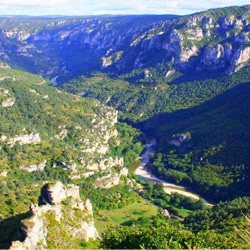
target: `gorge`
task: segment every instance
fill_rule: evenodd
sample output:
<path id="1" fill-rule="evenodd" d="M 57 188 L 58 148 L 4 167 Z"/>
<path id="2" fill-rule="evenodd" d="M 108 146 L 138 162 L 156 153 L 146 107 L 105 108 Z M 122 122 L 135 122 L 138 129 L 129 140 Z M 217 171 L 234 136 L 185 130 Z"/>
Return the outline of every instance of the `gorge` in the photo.
<path id="1" fill-rule="evenodd" d="M 109 249 L 113 248 L 190 249 L 239 249 L 250 248 L 250 242 L 240 236 L 249 231 L 248 218 L 250 214 L 250 146 L 249 142 L 250 106 L 250 5 L 214 9 L 182 16 L 174 15 L 113 15 L 77 17 L 53 16 L 36 17 L 18 16 L 0 16 L 0 185 L 0 248 L 34 248 L 36 244 L 43 248 L 66 248 Z M 40 204 L 41 190 L 46 193 L 47 204 Z M 60 190 L 52 199 L 49 192 L 55 190 Z M 93 223 L 101 228 L 98 237 Z M 29 241 L 28 233 L 39 236 Z M 170 216 L 163 216 L 166 209 Z M 151 180 L 143 182 L 142 177 Z M 199 197 L 205 200 L 206 207 Z M 110 220 L 114 228 L 110 228 Z"/>

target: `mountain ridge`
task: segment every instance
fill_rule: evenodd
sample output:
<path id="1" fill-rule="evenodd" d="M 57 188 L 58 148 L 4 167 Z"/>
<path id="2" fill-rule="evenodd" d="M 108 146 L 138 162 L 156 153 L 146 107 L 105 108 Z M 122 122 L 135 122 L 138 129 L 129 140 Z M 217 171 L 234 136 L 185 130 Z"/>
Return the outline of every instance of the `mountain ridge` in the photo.
<path id="1" fill-rule="evenodd" d="M 231 7 L 220 9 L 215 9 L 175 18 L 171 16 L 110 16 L 99 16 L 80 18 L 42 20 L 38 21 L 34 18 L 20 19 L 22 26 L 19 25 L 18 18 L 2 19 L 0 23 L 1 35 L 6 42 L 1 44 L 1 60 L 11 64 L 16 67 L 23 67 L 27 70 L 52 78 L 59 75 L 59 82 L 71 78 L 96 71 L 110 72 L 115 75 L 134 72 L 132 71 L 138 69 L 142 72 L 148 71 L 145 77 L 137 76 L 141 80 L 145 78 L 154 78 L 155 73 L 151 72 L 151 68 L 155 68 L 157 73 L 168 82 L 177 77 L 179 73 L 187 74 L 190 69 L 197 74 L 201 74 L 210 68 L 218 70 L 218 74 L 234 72 L 249 64 L 249 13 L 250 5 L 240 7 Z M 8 52 L 9 47 L 14 54 L 16 58 Z"/>

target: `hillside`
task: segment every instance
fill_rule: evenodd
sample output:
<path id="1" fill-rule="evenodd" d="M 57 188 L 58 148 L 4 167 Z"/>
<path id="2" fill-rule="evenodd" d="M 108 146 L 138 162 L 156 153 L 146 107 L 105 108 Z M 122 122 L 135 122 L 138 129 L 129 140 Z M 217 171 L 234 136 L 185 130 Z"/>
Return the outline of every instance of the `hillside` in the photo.
<path id="1" fill-rule="evenodd" d="M 29 169 L 29 165 L 39 164 L 46 161 L 51 166 L 56 163 L 61 164 L 65 168 L 77 169 L 77 164 L 82 165 L 87 165 L 92 163 L 85 162 L 94 152 L 96 157 L 106 155 L 108 151 L 108 142 L 110 138 L 117 135 L 117 131 L 114 126 L 117 121 L 117 112 L 111 108 L 103 106 L 95 100 L 85 99 L 75 96 L 67 94 L 53 88 L 37 84 L 35 84 L 36 77 L 31 84 L 24 79 L 6 78 L 1 81 L 1 143 L 3 148 L 3 152 L 16 151 L 19 153 L 13 155 L 15 161 L 8 159 L 8 154 L 2 156 L 3 167 L 10 165 L 13 167 L 20 167 Z M 13 70 L 5 70 L 7 76 Z M 30 172 L 35 169 L 35 167 L 30 167 Z M 39 78 L 40 83 L 43 79 Z"/>
<path id="2" fill-rule="evenodd" d="M 159 126 L 156 132 L 160 146 L 159 153 L 154 161 L 152 168 L 157 174 L 170 180 L 187 185 L 215 200 L 230 200 L 235 197 L 249 195 L 249 172 L 248 167 L 250 163 L 249 152 L 249 126 L 250 118 L 249 107 L 250 81 L 236 87 L 203 104 L 191 109 L 178 111 L 170 114 L 161 115 L 159 118 Z M 146 121 L 153 127 L 157 119 L 150 121 Z M 166 169 L 162 168 L 163 164 L 168 167 Z M 168 120 L 167 125 L 164 121 Z"/>
<path id="3" fill-rule="evenodd" d="M 241 84 L 250 81 L 249 68 L 245 68 L 229 76 L 223 76 L 215 78 L 210 77 L 201 80 L 185 81 L 170 84 L 162 83 L 160 78 L 158 84 L 146 83 L 134 84 L 119 77 L 114 79 L 99 73 L 91 77 L 81 77 L 62 84 L 60 87 L 68 92 L 76 94 L 81 96 L 95 98 L 99 100 L 106 105 L 111 106 L 120 111 L 119 114 L 121 119 L 128 119 L 136 123 L 140 122 L 153 117 L 158 122 L 157 116 L 164 113 L 170 113 L 184 109 L 189 109 L 206 102 Z"/>
<path id="4" fill-rule="evenodd" d="M 0 190 L 1 204 L 0 212 L 2 221 L 0 227 L 1 236 L 0 245 L 3 249 L 10 244 L 10 239 L 16 235 L 15 228 L 6 232 L 4 220 L 11 216 L 22 217 L 22 213 L 26 212 L 31 202 L 36 203 L 41 186 L 47 181 L 61 181 L 65 183 L 76 183 L 80 185 L 89 185 L 80 193 L 89 192 L 93 185 L 101 190 L 122 184 L 126 187 L 126 177 L 128 172 L 125 167 L 140 154 L 143 148 L 138 141 L 140 133 L 126 124 L 117 123 L 117 112 L 112 108 L 104 106 L 97 100 L 83 98 L 63 92 L 57 89 L 46 86 L 45 81 L 39 76 L 12 69 L 0 69 L 1 80 L 0 85 L 0 115 L 1 119 L 0 130 L 0 181 L 2 186 Z"/>

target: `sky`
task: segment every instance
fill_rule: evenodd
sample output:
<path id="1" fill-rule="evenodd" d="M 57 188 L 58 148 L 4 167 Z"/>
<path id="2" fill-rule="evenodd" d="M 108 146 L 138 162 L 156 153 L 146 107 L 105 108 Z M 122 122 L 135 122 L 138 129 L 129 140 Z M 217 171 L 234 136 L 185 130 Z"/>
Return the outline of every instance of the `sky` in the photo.
<path id="1" fill-rule="evenodd" d="M 112 14 L 116 15 L 123 14 L 173 14 L 184 15 L 206 10 L 208 9 L 222 7 L 238 5 L 239 6 L 249 4 L 249 0 L 197 0 L 0 0 L 0 15 L 77 15 L 93 15 Z"/>

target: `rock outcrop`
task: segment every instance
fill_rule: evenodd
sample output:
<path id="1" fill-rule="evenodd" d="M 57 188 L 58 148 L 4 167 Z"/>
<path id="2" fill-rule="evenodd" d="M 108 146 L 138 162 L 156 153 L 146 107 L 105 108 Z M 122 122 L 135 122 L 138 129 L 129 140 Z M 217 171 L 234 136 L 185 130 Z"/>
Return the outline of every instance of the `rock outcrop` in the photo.
<path id="1" fill-rule="evenodd" d="M 1 106 L 4 107 L 11 107 L 13 106 L 15 102 L 15 98 L 14 97 L 10 95 L 9 90 L 4 88 L 0 88 L 0 97 L 3 97 L 0 99 L 1 101 Z M 6 79 L 13 79 L 9 76 L 2 76 L 4 77 L 0 77 L 0 81 L 2 81 Z"/>
<path id="2" fill-rule="evenodd" d="M 114 186 L 119 185 L 121 182 L 121 177 L 124 176 L 126 177 L 128 173 L 128 169 L 127 168 L 123 168 L 118 172 L 120 173 L 109 173 L 100 178 L 98 178 L 96 182 L 97 182 L 97 186 L 101 188 L 110 188 Z"/>
<path id="3" fill-rule="evenodd" d="M 41 142 L 41 139 L 39 133 L 30 133 L 32 134 L 27 134 L 19 135 L 15 137 L 11 138 L 9 138 L 8 143 L 9 144 L 13 146 L 16 142 L 19 142 L 20 145 L 29 144 L 37 144 Z"/>
<path id="4" fill-rule="evenodd" d="M 243 46 L 233 54 L 231 62 L 231 66 L 229 70 L 229 74 L 230 73 L 236 72 L 242 68 L 248 65 L 249 67 L 250 63 L 250 45 L 248 46 Z"/>
<path id="5" fill-rule="evenodd" d="M 0 68 L 6 69 L 10 69 L 10 66 L 6 63 L 0 61 Z M 0 52 L 1 55 L 1 51 Z M 1 47 L 0 49 L 1 50 Z"/>
<path id="6" fill-rule="evenodd" d="M 15 101 L 15 99 L 13 98 L 7 98 L 9 99 L 5 99 L 2 103 L 2 105 L 1 103 L 2 107 L 9 107 L 14 105 Z"/>
<path id="7" fill-rule="evenodd" d="M 99 237 L 98 233 L 94 225 L 92 205 L 89 200 L 83 201 L 80 199 L 79 192 L 79 187 L 72 185 L 65 186 L 60 181 L 53 184 L 47 184 L 42 188 L 40 200 L 43 205 L 30 205 L 30 217 L 22 221 L 22 228 L 25 238 L 24 242 L 17 241 L 13 242 L 10 249 L 45 249 L 49 245 L 55 248 L 71 248 L 76 246 L 77 242 L 84 239 L 84 240 L 95 239 Z"/>
<path id="8" fill-rule="evenodd" d="M 46 166 L 46 162 L 47 162 L 45 159 L 44 161 L 37 165 L 33 164 L 34 165 L 25 166 L 23 165 L 19 167 L 22 171 L 23 170 L 30 172 L 33 172 L 45 170 L 44 169 Z"/>
<path id="9" fill-rule="evenodd" d="M 52 205 L 60 204 L 62 201 L 68 197 L 72 197 L 76 200 L 80 200 L 79 189 L 79 187 L 71 184 L 69 184 L 66 186 L 65 186 L 60 182 L 59 181 L 53 184 L 47 184 L 42 188 L 41 195 L 40 199 L 41 197 L 42 202 L 51 204 Z"/>

